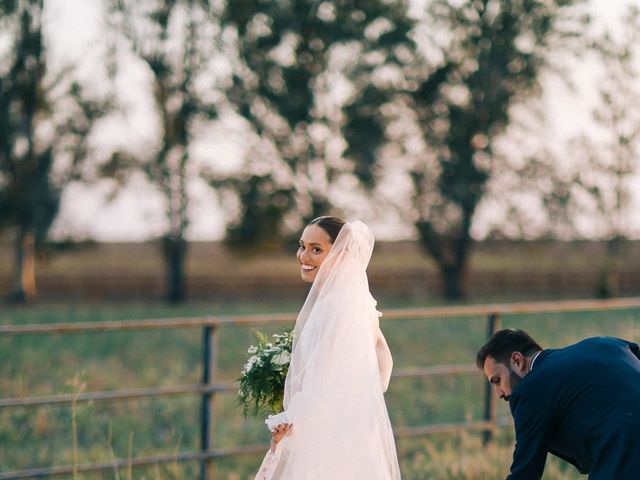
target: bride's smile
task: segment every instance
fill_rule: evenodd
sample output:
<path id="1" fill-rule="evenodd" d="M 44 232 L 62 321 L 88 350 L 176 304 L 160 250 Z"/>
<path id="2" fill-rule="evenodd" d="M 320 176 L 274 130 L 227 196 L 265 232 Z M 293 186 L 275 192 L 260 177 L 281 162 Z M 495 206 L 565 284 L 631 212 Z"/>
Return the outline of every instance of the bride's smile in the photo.
<path id="1" fill-rule="evenodd" d="M 332 246 L 332 240 L 329 234 L 322 228 L 316 225 L 310 225 L 305 228 L 300 239 L 297 254 L 297 259 L 301 267 L 301 276 L 303 281 L 310 283 L 314 281 L 320 266 L 329 252 Z"/>

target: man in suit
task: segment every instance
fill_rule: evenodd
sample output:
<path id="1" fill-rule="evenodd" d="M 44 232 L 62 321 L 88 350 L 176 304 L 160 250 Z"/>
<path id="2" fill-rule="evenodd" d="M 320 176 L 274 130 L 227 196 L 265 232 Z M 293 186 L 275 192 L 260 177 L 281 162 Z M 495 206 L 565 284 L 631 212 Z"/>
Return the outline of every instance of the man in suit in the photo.
<path id="1" fill-rule="evenodd" d="M 548 451 L 570 463 L 592 480 L 640 480 L 640 347 L 634 343 L 610 337 L 590 338 L 564 348 L 543 350 L 534 339 L 522 330 L 507 329 L 498 332 L 478 351 L 476 362 L 494 388 L 497 396 L 509 402 L 515 426 L 516 442 L 509 479 L 541 479 Z"/>

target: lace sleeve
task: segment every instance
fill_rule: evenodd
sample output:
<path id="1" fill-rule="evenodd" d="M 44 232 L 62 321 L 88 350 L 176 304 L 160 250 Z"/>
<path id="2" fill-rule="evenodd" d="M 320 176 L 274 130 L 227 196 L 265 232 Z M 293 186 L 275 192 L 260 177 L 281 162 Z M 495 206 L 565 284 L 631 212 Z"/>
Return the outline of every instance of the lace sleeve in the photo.
<path id="1" fill-rule="evenodd" d="M 286 423 L 290 423 L 287 417 L 287 413 L 288 412 L 284 411 L 280 413 L 275 415 L 269 415 L 265 421 L 265 423 L 269 429 L 269 430 L 273 432 L 277 426 Z"/>

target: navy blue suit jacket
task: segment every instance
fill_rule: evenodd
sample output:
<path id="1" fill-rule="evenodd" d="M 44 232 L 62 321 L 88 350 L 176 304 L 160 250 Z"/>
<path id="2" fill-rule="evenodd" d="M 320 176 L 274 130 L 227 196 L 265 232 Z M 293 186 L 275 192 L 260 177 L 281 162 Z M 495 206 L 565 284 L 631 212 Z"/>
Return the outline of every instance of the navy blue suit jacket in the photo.
<path id="1" fill-rule="evenodd" d="M 548 451 L 575 465 L 582 474 L 589 473 L 589 479 L 614 480 L 640 479 L 640 349 L 637 344 L 609 337 L 595 337 L 564 348 L 545 350 L 538 355 L 532 368 L 513 391 L 509 401 L 515 425 L 516 443 L 509 479 L 539 479 L 542 475 Z"/>

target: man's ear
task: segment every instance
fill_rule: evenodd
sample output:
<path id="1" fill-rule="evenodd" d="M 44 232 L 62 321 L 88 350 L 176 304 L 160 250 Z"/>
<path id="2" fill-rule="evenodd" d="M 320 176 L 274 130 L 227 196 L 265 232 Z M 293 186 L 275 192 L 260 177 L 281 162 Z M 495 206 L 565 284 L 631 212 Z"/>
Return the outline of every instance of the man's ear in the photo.
<path id="1" fill-rule="evenodd" d="M 522 372 L 524 371 L 526 363 L 524 355 L 520 352 L 517 351 L 512 353 L 510 360 L 511 367 L 517 371 Z"/>

